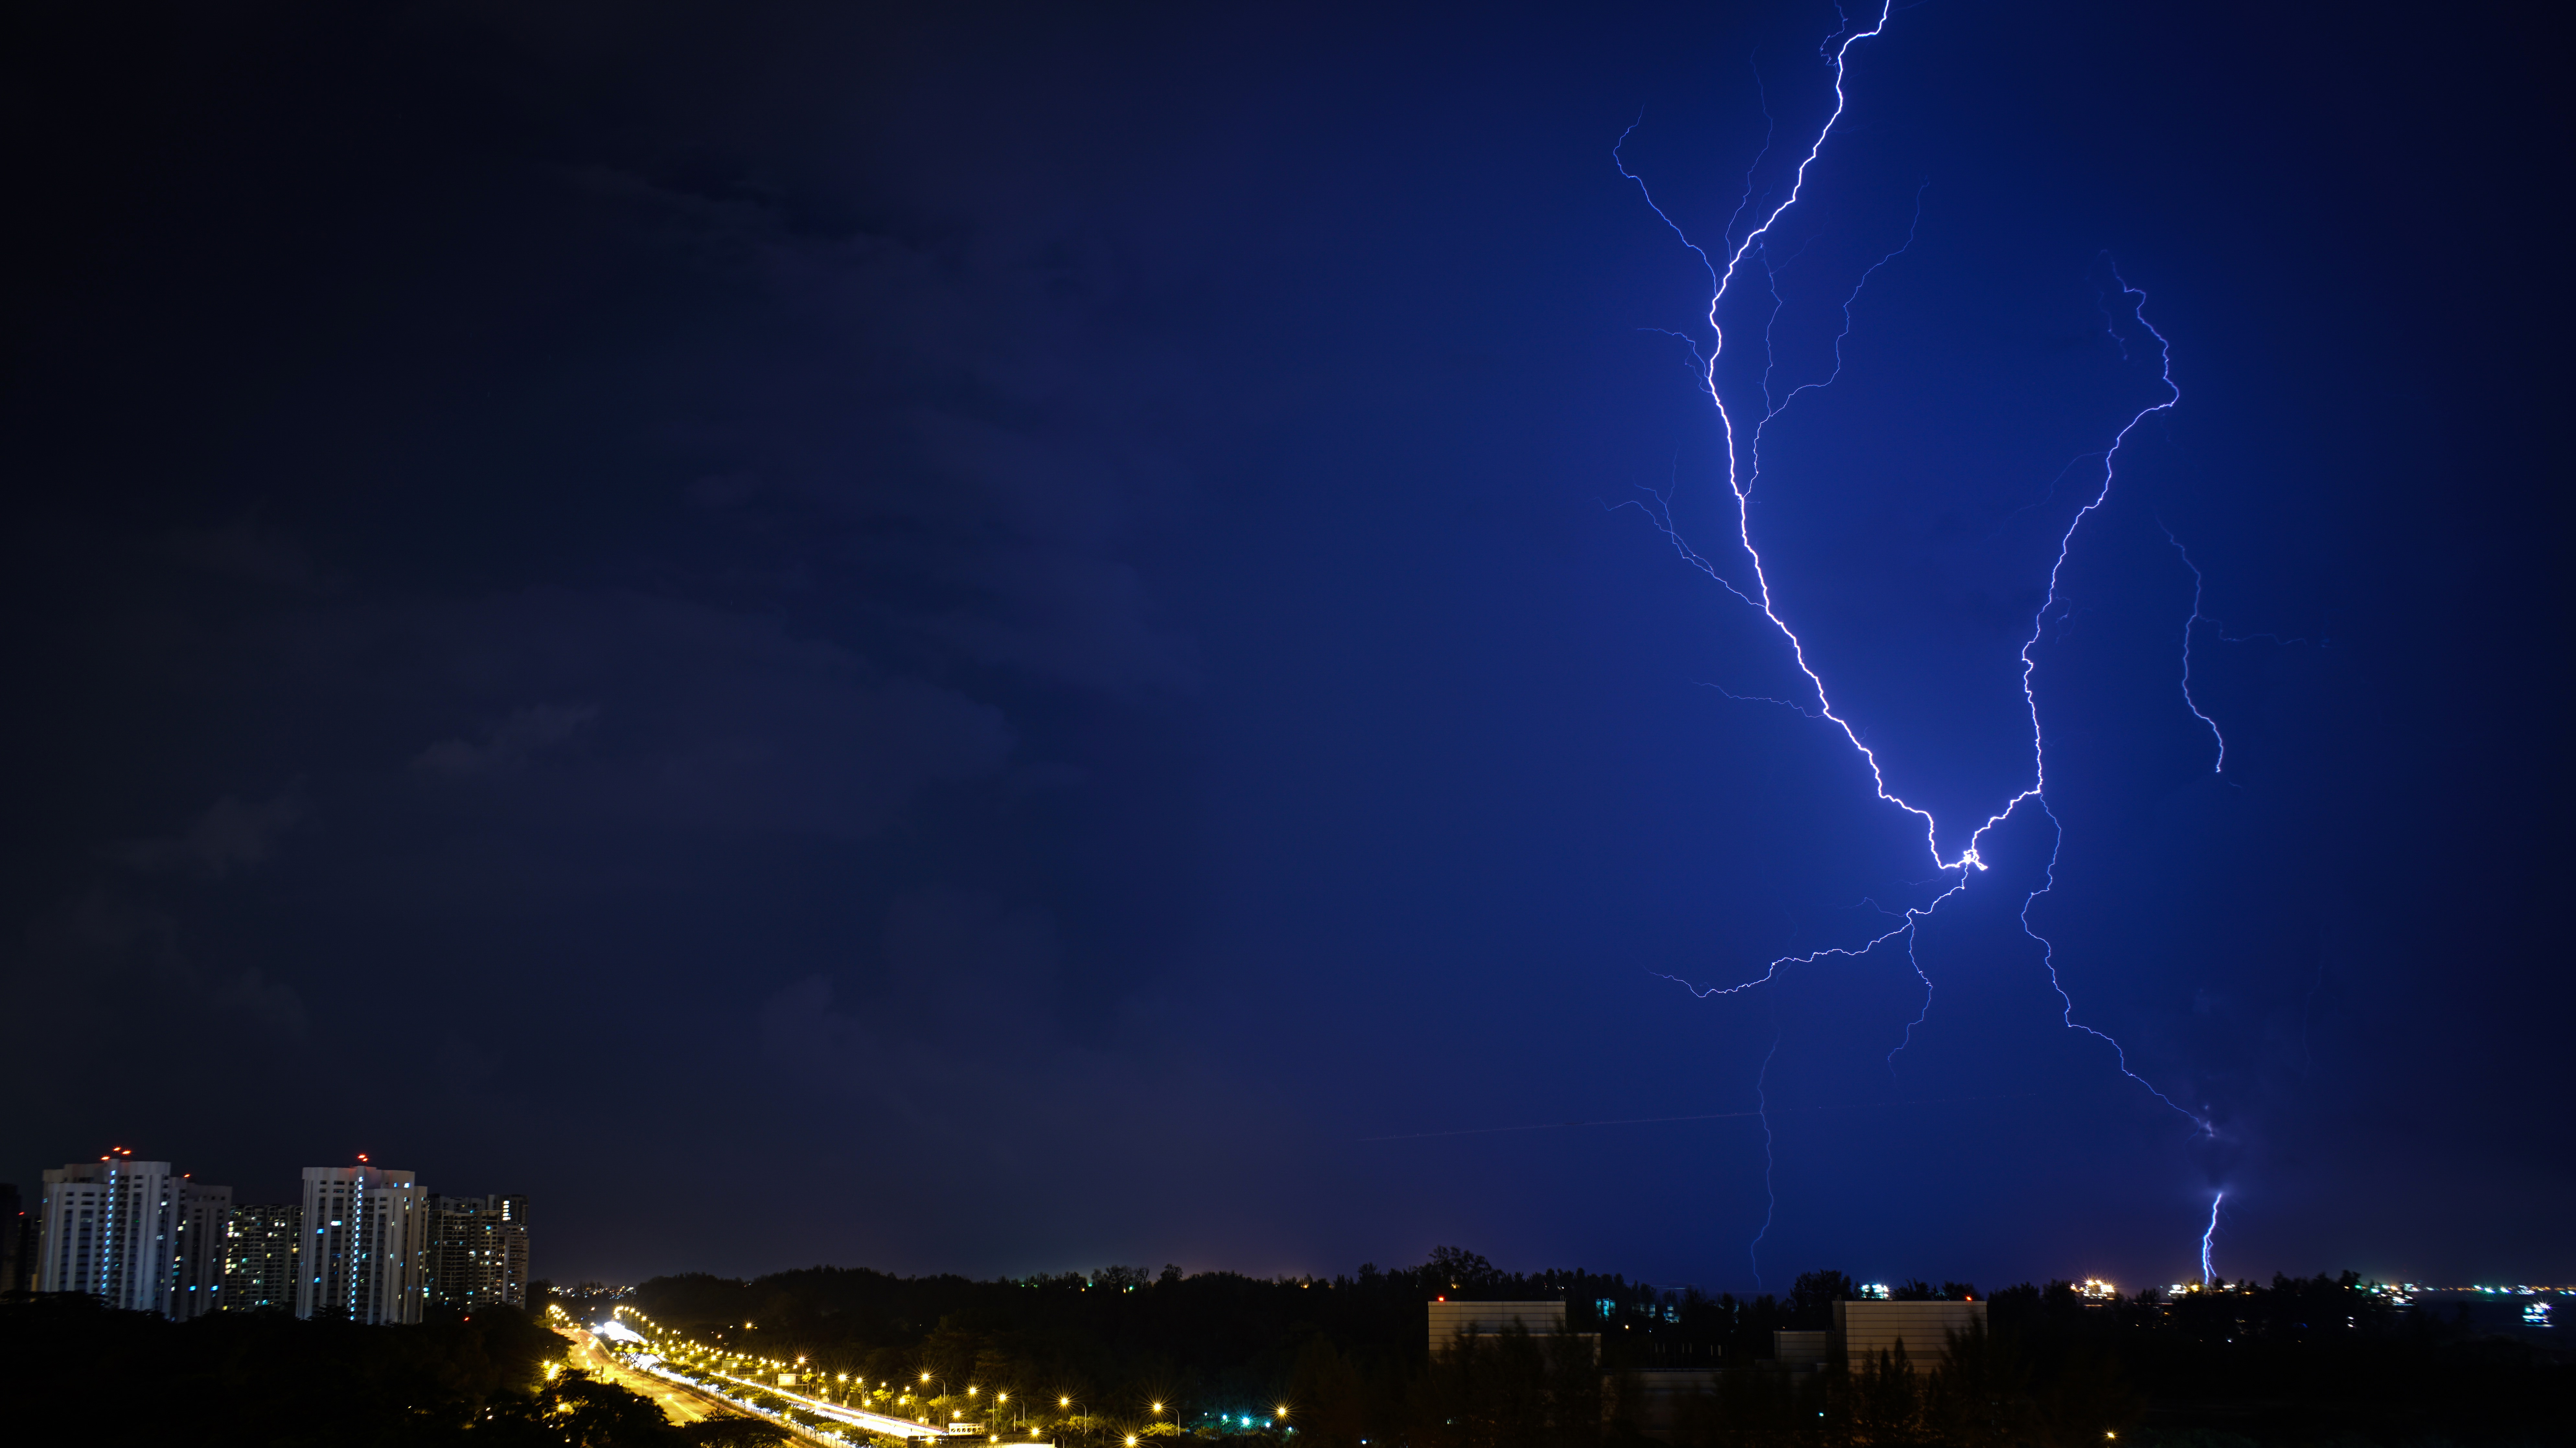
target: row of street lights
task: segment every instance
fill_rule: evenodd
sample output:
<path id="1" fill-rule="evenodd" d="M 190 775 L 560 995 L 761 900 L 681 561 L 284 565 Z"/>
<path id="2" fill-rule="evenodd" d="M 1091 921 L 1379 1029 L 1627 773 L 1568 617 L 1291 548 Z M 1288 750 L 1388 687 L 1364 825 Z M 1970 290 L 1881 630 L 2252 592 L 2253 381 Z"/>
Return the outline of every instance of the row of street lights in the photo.
<path id="1" fill-rule="evenodd" d="M 793 1364 L 745 1353 L 723 1351 L 687 1344 L 687 1355 L 700 1358 L 714 1357 L 728 1364 L 749 1364 L 781 1373 L 805 1366 L 807 1359 L 800 1355 Z M 932 1371 L 922 1371 L 917 1384 L 924 1389 L 936 1383 L 940 1393 L 922 1405 L 926 1412 L 932 1403 L 947 1402 L 951 1396 L 946 1379 Z M 850 1385 L 841 1391 L 846 1404 L 854 1393 L 863 1400 L 866 1395 L 867 1379 L 844 1373 L 835 1375 L 836 1380 Z M 915 1402 L 913 1393 L 894 1394 L 892 1380 L 880 1384 L 878 1391 L 898 1405 Z M 659 1338 L 666 1331 L 640 1311 L 621 1305 L 614 1312 L 631 1313 Z M 1068 1395 L 1059 1395 L 1059 1407 L 1079 1422 L 1082 1404 Z M 997 1390 L 991 1398 L 997 1418 L 1008 1410 L 1009 1390 Z M 1273 1410 L 1272 1426 L 1286 1427 L 1290 1409 L 1282 1403 Z M 1161 1422 L 1167 1406 L 1158 1399 L 1149 1403 L 1149 1414 Z M 1145 1434 L 1123 1434 L 1124 1448 L 1138 1448 Z M 981 1385 L 970 1384 L 965 1391 L 970 1403 L 981 1395 Z M 817 1382 L 828 1399 L 830 1382 Z M 1026 1417 L 1024 1399 L 1021 1411 L 1022 1427 Z"/>

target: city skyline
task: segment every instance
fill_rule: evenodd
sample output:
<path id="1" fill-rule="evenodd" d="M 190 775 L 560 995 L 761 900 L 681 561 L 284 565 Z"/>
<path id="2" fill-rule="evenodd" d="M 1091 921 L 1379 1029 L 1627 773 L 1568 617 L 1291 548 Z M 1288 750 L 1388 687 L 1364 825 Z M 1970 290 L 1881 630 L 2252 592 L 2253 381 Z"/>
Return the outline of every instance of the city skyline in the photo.
<path id="1" fill-rule="evenodd" d="M 0 1291 L 88 1296 L 114 1307 L 183 1321 L 223 1311 L 274 1312 L 371 1324 L 417 1324 L 430 1308 L 526 1307 L 532 1287 L 528 1199 L 519 1195 L 458 1196 L 426 1193 L 413 1172 L 374 1165 L 362 1153 L 351 1166 L 301 1168 L 301 1193 L 295 1202 L 238 1201 L 233 1191 L 116 1146 L 95 1161 L 44 1169 L 32 1212 L 20 1208 L 12 1185 L 7 1268 Z"/>
<path id="2" fill-rule="evenodd" d="M 468 1308 L 485 1298 L 521 1304 L 535 1275 L 527 1268 L 526 1197 L 511 1195 L 458 1196 L 416 1189 L 414 1172 L 384 1169 L 391 1180 L 410 1191 L 424 1234 L 417 1248 L 420 1301 Z M 2444 1284 L 2417 1280 L 2402 1273 L 2362 1273 L 2363 1284 L 2403 1307 L 2421 1295 L 2513 1297 L 2576 1295 L 2576 1285 L 2557 1285 L 2509 1274 L 2474 1282 Z M 2220 1290 L 2281 1275 L 2278 1267 L 2216 1278 L 2213 1285 L 2187 1281 L 2126 1287 L 2073 1266 L 2032 1273 L 2028 1280 L 2070 1282 L 2088 1296 L 2106 1296 L 2121 1290 L 2178 1296 L 2211 1285 Z M 1092 1275 L 1142 1269 L 1048 1263 L 997 1273 L 995 1280 L 1014 1281 L 1065 1273 Z M 301 1169 L 307 1195 L 372 1169 L 362 1153 L 354 1167 Z M 302 1205 L 234 1201 L 230 1187 L 211 1187 L 234 1215 L 284 1211 L 300 1219 Z M 1859 1299 L 1886 1298 L 1898 1274 L 1864 1271 L 1854 1275 Z M 430 1286 L 429 1262 L 449 1253 L 445 1270 L 465 1280 L 445 1291 Z M 613 1293 L 629 1290 L 620 1284 L 568 1279 L 555 1283 L 557 1290 L 602 1288 Z M 871 1263 L 783 1264 L 770 1272 L 806 1267 L 871 1269 Z M 1676 1281 L 1665 1288 L 1666 1294 L 1707 1291 L 1696 1281 Z M 496 1228 L 516 1227 L 496 1256 L 490 1240 Z M 1222 1274 L 1241 1272 L 1234 1264 L 1209 1263 L 1194 1270 Z M 100 1163 L 136 1160 L 126 1148 L 114 1148 Z M 455 1229 L 443 1236 L 435 1225 L 443 1215 L 455 1218 Z M 31 1232 L 40 1224 L 42 1197 L 26 1223 Z M 925 1276 L 953 1276 L 953 1270 L 932 1264 Z M 681 1261 L 670 1268 L 675 1274 L 704 1271 Z M 1506 1265 L 1506 1270 L 1533 1271 L 1545 1264 Z M 1250 1275 L 1295 1277 L 1316 1275 L 1289 1271 Z M 66 1169 L 47 1169 L 43 1177 L 88 1165 L 76 1162 Z M 32 1235 L 30 1261 L 43 1260 Z M 145 1161 L 141 1165 L 166 1171 L 170 1163 Z M 289 1308 L 299 1284 L 288 1281 Z"/>

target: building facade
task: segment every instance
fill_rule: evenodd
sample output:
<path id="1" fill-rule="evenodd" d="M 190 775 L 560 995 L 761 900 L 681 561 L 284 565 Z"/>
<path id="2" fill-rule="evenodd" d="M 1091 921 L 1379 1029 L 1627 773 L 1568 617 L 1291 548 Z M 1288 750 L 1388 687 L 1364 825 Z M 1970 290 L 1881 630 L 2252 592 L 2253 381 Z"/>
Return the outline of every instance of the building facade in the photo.
<path id="1" fill-rule="evenodd" d="M 234 1207 L 227 1222 L 222 1307 L 228 1311 L 289 1311 L 295 1306 L 302 1209 L 294 1204 L 246 1204 Z"/>
<path id="2" fill-rule="evenodd" d="M 1436 1356 L 1470 1338 L 1492 1337 L 1505 1333 L 1516 1325 L 1533 1337 L 1544 1338 L 1565 1333 L 1567 1307 L 1560 1301 L 1453 1302 L 1444 1299 L 1426 1304 L 1429 1351 Z M 1597 1357 L 1601 1338 L 1596 1332 L 1571 1335 Z"/>
<path id="3" fill-rule="evenodd" d="M 184 1177 L 172 1187 L 173 1227 L 168 1256 L 171 1268 L 166 1315 L 183 1320 L 219 1311 L 223 1305 L 226 1235 L 232 1208 L 230 1188 L 202 1186 Z"/>
<path id="4" fill-rule="evenodd" d="M 118 1308 L 187 1318 L 217 1309 L 221 1299 L 221 1226 L 230 1209 L 230 1188 L 201 1184 L 171 1172 L 170 1163 L 141 1161 L 119 1154 L 44 1172 L 33 1286 L 40 1292 L 84 1292 Z"/>
<path id="5" fill-rule="evenodd" d="M 434 1195 L 427 1198 L 428 1238 L 424 1276 L 425 1301 L 431 1305 L 466 1309 L 495 1304 L 526 1306 L 529 1256 L 526 1197 L 503 1195 L 464 1197 Z"/>
<path id="6" fill-rule="evenodd" d="M 1516 1323 L 1533 1336 L 1545 1336 L 1564 1331 L 1566 1310 L 1562 1301 L 1492 1302 L 1454 1302 L 1443 1299 L 1426 1304 L 1429 1351 L 1436 1354 L 1452 1346 L 1463 1336 L 1497 1336 Z"/>
<path id="7" fill-rule="evenodd" d="M 298 1318 L 326 1318 L 373 1324 L 418 1323 L 423 1305 L 422 1277 L 428 1221 L 425 1198 L 412 1173 L 363 1165 L 352 1167 L 309 1167 L 304 1169 L 294 1311 Z"/>
<path id="8" fill-rule="evenodd" d="M 1986 1323 L 1986 1303 L 1975 1301 L 1915 1301 L 1861 1300 L 1833 1303 L 1833 1347 L 1855 1371 L 1882 1350 L 1892 1355 L 1900 1346 L 1910 1361 L 1920 1363 L 1937 1362 L 1946 1351 L 1950 1334 L 1968 1334 Z"/>

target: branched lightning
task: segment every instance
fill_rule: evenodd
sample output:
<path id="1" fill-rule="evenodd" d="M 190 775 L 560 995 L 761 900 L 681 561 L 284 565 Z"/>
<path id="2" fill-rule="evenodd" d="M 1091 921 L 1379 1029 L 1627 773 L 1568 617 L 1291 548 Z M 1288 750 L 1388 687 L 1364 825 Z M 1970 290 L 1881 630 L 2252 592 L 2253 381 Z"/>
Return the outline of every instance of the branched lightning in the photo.
<path id="1" fill-rule="evenodd" d="M 2213 1196 L 2208 1223 L 2201 1239 L 2200 1258 L 2203 1287 L 2211 1286 L 2215 1279 L 2212 1257 L 2212 1241 L 2218 1222 L 2220 1208 L 2225 1196 L 2223 1189 Z"/>
<path id="2" fill-rule="evenodd" d="M 1656 202 L 1645 180 L 1627 167 L 1620 153 L 1636 122 L 1614 144 L 1613 161 L 1655 214 L 1706 267 L 1711 281 L 1706 351 L 1697 337 L 1670 332 L 1688 343 L 1700 386 L 1720 417 L 1740 565 L 1726 570 L 1694 548 L 1673 524 L 1668 494 L 1651 494 L 1655 506 L 1641 508 L 1684 558 L 1755 610 L 1777 631 L 1812 691 L 1814 703 L 1794 705 L 1806 716 L 1830 721 L 1868 766 L 1877 798 L 1920 821 L 1934 871 L 1956 877 L 1926 904 L 1905 909 L 1899 924 L 1857 947 L 1831 947 L 1775 959 L 1757 976 L 1734 985 L 1706 987 L 1668 975 L 1701 998 L 1745 992 L 1777 980 L 1786 968 L 1861 957 L 1903 936 L 1909 964 L 1925 988 L 1923 1007 L 1888 1057 L 1891 1066 L 1929 1012 L 1933 986 L 1915 951 L 1920 924 L 1989 867 L 1981 852 L 1985 838 L 2029 803 L 2046 815 L 2054 837 L 2043 882 L 2024 897 L 2019 915 L 2023 929 L 2040 947 L 2048 980 L 2062 1002 L 2062 1026 L 2098 1039 L 2112 1049 L 2120 1072 L 2207 1134 L 2214 1130 L 2208 1118 L 2179 1104 L 2132 1069 L 2118 1040 L 2074 1018 L 2074 1005 L 2059 976 L 2052 943 L 2030 922 L 2031 906 L 2053 888 L 2064 828 L 2048 804 L 2044 737 L 2034 685 L 2035 651 L 2063 610 L 2061 585 L 2075 539 L 2086 519 L 2108 502 L 2123 447 L 2142 423 L 2180 403 L 2168 341 L 2143 315 L 2147 295 L 2111 271 L 2120 302 L 2116 312 L 2105 294 L 2106 329 L 2128 358 L 2124 323 L 2133 322 L 2154 340 L 2163 398 L 2135 412 L 2104 449 L 2070 463 L 2059 479 L 2089 459 L 2099 459 L 2098 483 L 2062 533 L 2031 632 L 2017 651 L 2032 753 L 2029 782 L 1974 828 L 1953 855 L 1943 855 L 1941 829 L 1932 812 L 1895 793 L 1876 753 L 1835 705 L 1807 647 L 1779 610 L 1769 570 L 1750 530 L 1750 502 L 1761 472 L 1761 446 L 1765 429 L 1803 395 L 1829 387 L 1839 378 L 1855 306 L 1871 279 L 1910 248 L 1921 220 L 1921 188 L 1906 241 L 1871 264 L 1844 299 L 1832 373 L 1773 397 L 1769 328 L 1781 307 L 1767 237 L 1802 196 L 1809 173 L 1847 110 L 1846 71 L 1854 46 L 1882 35 L 1892 14 L 1892 0 L 1885 0 L 1873 24 L 1829 39 L 1821 52 L 1833 72 L 1833 106 L 1795 169 L 1787 194 L 1737 237 L 1746 202 L 1728 220 L 1722 265 Z M 1723 317 L 1729 294 L 1749 258 L 1758 261 L 1774 302 L 1765 324 L 1760 413 L 1743 427 L 1718 377 L 1727 339 Z M 2199 570 L 2194 566 L 2193 613 L 2184 628 L 2182 685 L 2187 708 L 2211 731 L 2223 770 L 2225 739 L 2191 691 L 2190 652 L 2202 615 Z M 1753 1244 L 1756 1256 L 1775 1209 L 1766 1073 L 1780 1042 L 1776 1035 L 1757 1081 L 1765 1133 L 1766 1216 Z M 1747 583 L 1728 574 L 1749 571 Z"/>
<path id="3" fill-rule="evenodd" d="M 1738 429 L 1715 372 L 1725 348 L 1725 330 L 1719 314 L 1743 262 L 1801 196 L 1807 175 L 1848 105 L 1844 85 L 1848 53 L 1859 42 L 1881 34 L 1893 5 L 1889 0 L 1871 28 L 1851 33 L 1830 51 L 1835 102 L 1831 113 L 1797 166 L 1789 193 L 1734 245 L 1722 270 L 1654 200 L 1643 178 L 1627 170 L 1615 146 L 1613 155 L 1622 175 L 1636 184 L 1648 205 L 1701 260 L 1712 276 L 1713 290 L 1707 314 L 1713 342 L 1704 357 L 1703 386 L 1720 416 L 1726 448 L 1728 484 L 1737 505 L 1737 541 L 1750 563 L 1755 586 L 1751 594 L 1734 590 L 1762 613 L 1789 645 L 1799 670 L 1808 678 L 1823 717 L 1834 723 L 1869 764 L 1878 798 L 1920 818 L 1936 870 L 1984 868 L 1975 849 L 1985 830 L 2002 821 L 2021 800 L 2039 792 L 2040 782 L 2016 797 L 1977 831 L 1955 862 L 1941 859 L 1936 823 L 1930 812 L 1891 793 L 1876 753 L 1859 739 L 1856 729 L 1835 710 L 1822 679 L 1808 659 L 1802 641 L 1779 614 L 1764 563 L 1750 536 L 1749 509 L 1751 482 L 1739 457 Z M 1746 450 L 1758 455 L 1759 433 L 1803 388 L 1765 412 L 1746 439 Z M 1715 566 L 1700 560 L 1705 570 L 1718 577 Z"/>

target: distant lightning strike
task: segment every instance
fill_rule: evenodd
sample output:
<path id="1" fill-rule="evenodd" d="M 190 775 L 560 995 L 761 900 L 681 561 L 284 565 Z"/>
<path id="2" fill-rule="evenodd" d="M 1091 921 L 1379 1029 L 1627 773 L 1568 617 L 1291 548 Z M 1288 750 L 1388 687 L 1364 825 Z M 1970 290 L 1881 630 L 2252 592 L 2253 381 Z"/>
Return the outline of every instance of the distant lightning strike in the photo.
<path id="1" fill-rule="evenodd" d="M 2173 1101 L 2130 1067 L 2121 1044 L 2107 1034 L 2073 1019 L 2073 1003 L 2059 978 L 2052 944 L 2029 922 L 2030 905 L 2052 888 L 2064 830 L 2047 804 L 2044 738 L 2034 686 L 2035 652 L 2059 606 L 2062 577 L 2078 530 L 2109 498 L 2120 452 L 2133 432 L 2150 417 L 2174 408 L 2182 396 L 2171 375 L 2171 350 L 2166 338 L 2142 315 L 2147 296 L 2112 272 L 2123 305 L 2117 316 L 2106 306 L 2107 329 L 2128 355 L 2120 321 L 2132 320 L 2155 339 L 2164 398 L 2134 414 L 2101 454 L 2101 477 L 2094 496 L 2075 512 L 2062 536 L 2030 634 L 2019 650 L 2021 688 L 2031 729 L 2032 780 L 1973 830 L 1954 856 L 1943 857 L 1939 824 L 1932 813 L 1893 792 L 1877 755 L 1836 707 L 1801 638 L 1779 613 L 1767 566 L 1751 535 L 1749 505 L 1760 474 L 1762 432 L 1802 395 L 1828 387 L 1838 378 L 1854 305 L 1870 279 L 1909 247 L 1914 236 L 1868 268 L 1843 302 L 1843 331 L 1835 339 L 1833 373 L 1820 381 L 1798 385 L 1774 400 L 1768 358 L 1762 376 L 1762 411 L 1742 437 L 1716 370 L 1727 343 L 1722 313 L 1737 276 L 1783 215 L 1801 199 L 1808 174 L 1845 112 L 1847 61 L 1855 45 L 1881 36 L 1893 12 L 1888 0 L 1870 27 L 1827 41 L 1824 51 L 1833 71 L 1833 107 L 1794 173 L 1787 195 L 1730 246 L 1723 267 L 1656 203 L 1644 179 L 1627 169 L 1616 145 L 1612 154 L 1622 176 L 1636 184 L 1647 205 L 1705 265 L 1713 283 L 1707 318 L 1712 343 L 1703 355 L 1688 336 L 1704 390 L 1719 414 L 1725 442 L 1728 486 L 1736 505 L 1736 540 L 1751 571 L 1752 588 L 1740 586 L 1678 535 L 1664 499 L 1648 514 L 1684 558 L 1762 614 L 1779 633 L 1814 693 L 1814 705 L 1799 710 L 1831 722 L 1869 766 L 1877 798 L 1921 820 L 1928 854 L 1937 873 L 1958 872 L 1958 878 L 1926 905 L 1905 909 L 1901 923 L 1857 948 L 1835 947 L 1773 960 L 1760 975 L 1735 985 L 1703 987 L 1666 975 L 1701 997 L 1736 994 L 1773 981 L 1785 967 L 1860 957 L 1899 937 L 1905 937 L 1909 961 L 1925 988 L 1924 1006 L 1889 1057 L 1891 1065 L 1929 1011 L 1933 985 L 1913 952 L 1920 923 L 1989 866 L 1981 854 L 1984 837 L 2030 803 L 2048 817 L 2054 839 L 2043 884 L 2024 897 L 2021 926 L 2040 946 L 2051 987 L 2061 997 L 2063 1026 L 2097 1038 L 2113 1049 L 2119 1070 L 2207 1134 L 2214 1131 L 2209 1120 Z M 2224 768 L 2225 742 L 2215 721 L 2200 708 L 2191 691 L 2190 648 L 2200 622 L 2200 572 L 2183 556 L 2195 579 L 2193 612 L 2184 629 L 2182 685 L 2186 706 L 2210 731 L 2219 751 L 2215 768 Z M 1728 222 L 1727 235 L 1749 208 L 1750 178 L 1747 199 Z M 1773 276 L 1767 248 L 1761 259 L 1766 280 Z M 1770 1172 L 1766 1115 L 1766 1192 Z M 1915 225 L 1919 228 L 1921 193 L 1918 189 Z"/>
<path id="2" fill-rule="evenodd" d="M 1763 1223 L 1747 1248 L 1758 1289 L 1761 1283 L 1759 1248 L 1769 1229 L 1776 1211 L 1776 1192 L 1773 1186 L 1774 1158 L 1774 1139 L 1767 1098 L 1767 1074 L 1782 1037 L 1776 1029 L 1774 1040 L 1757 1077 L 1757 1114 L 1760 1118 L 1764 1136 L 1766 1208 Z"/>
<path id="3" fill-rule="evenodd" d="M 2203 1287 L 2211 1286 L 2215 1280 L 2212 1258 L 2212 1243 L 2225 1193 L 2221 1191 L 2213 1196 L 2209 1220 L 2201 1239 L 2200 1258 Z"/>

